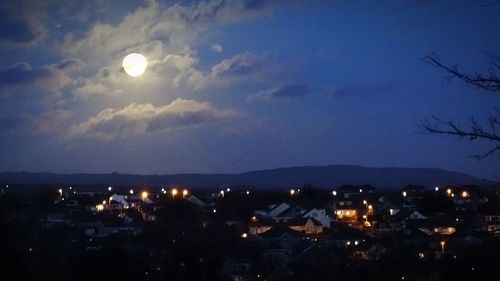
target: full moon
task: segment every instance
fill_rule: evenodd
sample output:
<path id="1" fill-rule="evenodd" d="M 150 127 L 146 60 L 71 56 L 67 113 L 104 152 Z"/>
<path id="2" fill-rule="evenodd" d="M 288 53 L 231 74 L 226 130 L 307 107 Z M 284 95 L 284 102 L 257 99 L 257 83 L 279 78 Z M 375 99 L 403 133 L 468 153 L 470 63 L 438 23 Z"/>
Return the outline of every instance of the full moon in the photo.
<path id="1" fill-rule="evenodd" d="M 136 77 L 142 75 L 145 71 L 148 63 L 146 58 L 143 55 L 135 53 L 132 53 L 128 55 L 123 59 L 122 66 L 127 74 L 133 77 Z"/>

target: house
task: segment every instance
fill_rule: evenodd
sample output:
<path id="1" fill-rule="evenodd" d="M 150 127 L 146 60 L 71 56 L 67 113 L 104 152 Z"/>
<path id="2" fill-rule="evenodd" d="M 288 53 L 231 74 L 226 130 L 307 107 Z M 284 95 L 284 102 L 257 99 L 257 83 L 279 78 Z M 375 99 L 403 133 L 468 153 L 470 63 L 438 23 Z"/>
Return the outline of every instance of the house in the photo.
<path id="1" fill-rule="evenodd" d="M 404 209 L 396 213 L 392 212 L 391 211 L 392 215 L 387 216 L 383 222 L 379 222 L 378 227 L 380 231 L 398 231 L 405 227 L 408 221 L 420 220 L 424 220 L 429 218 L 423 214 L 419 211 L 412 208 L 407 208 L 409 209 Z"/>
<path id="2" fill-rule="evenodd" d="M 371 238 L 361 230 L 351 227 L 344 223 L 335 223 L 332 229 L 332 233 L 329 238 L 329 243 L 337 247 L 357 246 L 367 241 Z"/>
<path id="3" fill-rule="evenodd" d="M 269 229 L 269 230 L 263 233 L 259 234 L 260 237 L 266 240 L 272 245 L 269 246 L 282 249 L 290 249 L 293 245 L 297 243 L 304 238 L 304 234 L 298 231 L 294 230 L 283 224 L 277 224 Z"/>
<path id="4" fill-rule="evenodd" d="M 345 185 L 333 190 L 333 194 L 335 198 L 335 203 L 339 209 L 349 208 L 356 204 L 356 203 L 361 201 L 371 199 L 368 197 L 372 197 L 375 191 L 373 187 L 369 185 L 359 186 Z"/>
<path id="5" fill-rule="evenodd" d="M 283 224 L 277 224 L 267 231 L 259 235 L 266 243 L 266 250 L 262 257 L 272 263 L 283 264 L 288 263 L 292 258 L 292 257 L 301 253 L 306 249 L 311 246 L 312 243 L 306 239 L 303 233 L 294 230 Z"/>
<path id="6" fill-rule="evenodd" d="M 281 219 L 280 216 L 290 209 L 291 206 L 289 204 L 285 203 L 281 203 L 276 205 L 271 205 L 268 212 L 268 216 L 270 217 L 274 220 L 279 220 Z"/>
<path id="7" fill-rule="evenodd" d="M 369 240 L 362 243 L 361 243 L 357 246 L 352 248 L 352 252 L 351 257 L 357 259 L 372 261 L 376 261 L 381 259 L 383 255 L 387 252 L 387 248 L 380 243 L 372 240 Z"/>
<path id="8" fill-rule="evenodd" d="M 207 204 L 205 203 L 197 197 L 193 195 L 191 195 L 187 198 L 187 202 L 188 201 L 196 206 L 200 208 L 203 208 L 207 206 Z"/>
<path id="9" fill-rule="evenodd" d="M 278 227 L 285 226 L 293 230 L 304 233 L 309 234 L 319 234 L 323 232 L 324 227 L 319 221 L 312 217 L 307 217 L 305 218 L 301 217 L 297 217 L 286 220 L 286 222 L 277 222 L 272 220 L 268 218 L 262 218 L 258 219 L 254 216 L 249 226 L 249 233 L 253 235 L 257 234 L 261 234 L 265 233 L 270 230 L 274 227 Z"/>
<path id="10" fill-rule="evenodd" d="M 327 215 L 325 209 L 321 209 L 313 208 L 302 214 L 303 219 L 304 218 L 309 218 L 309 217 L 313 218 L 319 222 L 323 227 L 330 228 L 331 222 L 331 217 Z"/>
<path id="11" fill-rule="evenodd" d="M 297 231 L 303 232 L 307 234 L 318 234 L 323 232 L 323 226 L 319 221 L 312 217 L 307 217 L 305 218 L 297 218 L 287 221 L 286 225 L 290 228 Z"/>

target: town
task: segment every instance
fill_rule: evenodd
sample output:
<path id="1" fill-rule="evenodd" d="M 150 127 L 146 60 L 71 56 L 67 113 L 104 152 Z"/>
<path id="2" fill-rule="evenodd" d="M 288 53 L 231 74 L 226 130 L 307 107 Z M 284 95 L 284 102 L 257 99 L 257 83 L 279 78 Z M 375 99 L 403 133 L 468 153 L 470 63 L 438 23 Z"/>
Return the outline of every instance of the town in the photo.
<path id="1" fill-rule="evenodd" d="M 471 280 L 500 280 L 498 268 L 500 247 L 500 186 L 438 186 L 431 188 L 415 185 L 409 185 L 396 189 L 375 188 L 369 185 L 357 186 L 344 185 L 327 189 L 307 185 L 285 189 L 261 189 L 241 186 L 219 187 L 211 189 L 191 189 L 186 187 L 108 186 L 11 186 L 4 184 L 0 192 L 1 255 L 3 280 L 300 280 Z"/>

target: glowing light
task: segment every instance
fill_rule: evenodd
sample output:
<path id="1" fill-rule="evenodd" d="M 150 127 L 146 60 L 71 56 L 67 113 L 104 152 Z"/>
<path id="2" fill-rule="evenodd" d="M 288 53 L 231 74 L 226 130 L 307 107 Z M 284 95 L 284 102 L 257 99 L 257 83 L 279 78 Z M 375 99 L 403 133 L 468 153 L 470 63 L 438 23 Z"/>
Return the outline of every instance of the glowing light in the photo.
<path id="1" fill-rule="evenodd" d="M 420 252 L 419 251 L 418 256 L 420 259 L 424 259 L 425 258 L 425 254 L 422 252 Z"/>
<path id="2" fill-rule="evenodd" d="M 143 55 L 135 53 L 131 53 L 124 58 L 122 62 L 122 66 L 126 73 L 132 77 L 136 77 L 142 75 L 145 71 L 148 63 L 146 58 Z"/>
<path id="3" fill-rule="evenodd" d="M 373 210 L 373 206 L 372 205 L 368 205 L 368 208 L 370 211 Z"/>
<path id="4" fill-rule="evenodd" d="M 439 187 L 437 186 L 434 188 L 436 192 L 439 191 Z"/>
<path id="5" fill-rule="evenodd" d="M 175 198 L 175 197 L 178 193 L 178 190 L 175 188 L 171 190 L 172 197 Z"/>
<path id="6" fill-rule="evenodd" d="M 184 189 L 182 192 L 183 197 L 186 197 L 189 193 L 187 189 Z"/>
<path id="7" fill-rule="evenodd" d="M 102 204 L 98 204 L 96 207 L 97 211 L 100 211 L 104 210 L 104 206 Z"/>
<path id="8" fill-rule="evenodd" d="M 445 250 L 445 246 L 446 242 L 444 241 L 440 241 L 441 251 L 443 254 Z"/>
<path id="9" fill-rule="evenodd" d="M 216 213 L 217 212 L 216 209 L 213 209 L 213 213 Z"/>
<path id="10" fill-rule="evenodd" d="M 452 192 L 452 191 L 449 187 L 446 191 L 446 192 L 449 196 Z"/>
<path id="11" fill-rule="evenodd" d="M 252 222 L 257 222 L 257 217 L 256 216 L 252 216 L 251 219 Z"/>
<path id="12" fill-rule="evenodd" d="M 363 189 L 359 189 L 359 192 L 362 193 L 363 191 Z"/>
<path id="13" fill-rule="evenodd" d="M 129 192 L 132 196 L 134 194 L 134 190 L 132 189 L 130 189 Z"/>
<path id="14" fill-rule="evenodd" d="M 358 245 L 359 244 L 357 240 L 353 243 L 356 245 Z"/>
<path id="15" fill-rule="evenodd" d="M 349 245 L 352 243 L 349 241 L 348 240 L 346 244 Z"/>
<path id="16" fill-rule="evenodd" d="M 249 195 L 250 193 L 251 192 L 247 190 L 246 193 L 246 195 Z"/>
<path id="17" fill-rule="evenodd" d="M 332 195 L 335 196 L 337 195 L 337 192 L 336 191 L 332 191 Z"/>
<path id="18" fill-rule="evenodd" d="M 102 205 L 106 205 L 107 202 L 105 201 L 107 200 L 103 200 Z"/>
<path id="19" fill-rule="evenodd" d="M 363 204 L 366 205 L 367 203 L 367 201 L 365 200 L 363 200 Z"/>
<path id="20" fill-rule="evenodd" d="M 337 215 L 341 215 L 342 213 L 342 211 L 338 210 L 336 212 Z"/>
<path id="21" fill-rule="evenodd" d="M 243 238 L 247 238 L 248 237 L 247 233 L 244 233 L 240 236 Z"/>
<path id="22" fill-rule="evenodd" d="M 406 197 L 407 196 L 407 192 L 405 191 L 402 192 L 403 197 Z"/>
<path id="23" fill-rule="evenodd" d="M 148 196 L 148 192 L 144 191 L 144 193 L 143 191 L 141 195 L 143 199 L 146 199 Z"/>
<path id="24" fill-rule="evenodd" d="M 394 210 L 392 209 L 393 208 L 389 209 L 389 212 L 391 216 L 394 214 Z"/>
<path id="25" fill-rule="evenodd" d="M 291 196 L 295 195 L 296 192 L 295 189 L 290 189 L 290 191 L 289 191 Z"/>
<path id="26" fill-rule="evenodd" d="M 461 194 L 462 197 L 465 198 L 469 196 L 469 195 L 467 191 L 463 191 Z"/>
<path id="27" fill-rule="evenodd" d="M 58 191 L 61 197 L 62 195 L 63 197 L 63 190 L 60 188 Z"/>
<path id="28" fill-rule="evenodd" d="M 108 191 L 112 191 L 112 187 L 110 185 L 108 188 Z"/>

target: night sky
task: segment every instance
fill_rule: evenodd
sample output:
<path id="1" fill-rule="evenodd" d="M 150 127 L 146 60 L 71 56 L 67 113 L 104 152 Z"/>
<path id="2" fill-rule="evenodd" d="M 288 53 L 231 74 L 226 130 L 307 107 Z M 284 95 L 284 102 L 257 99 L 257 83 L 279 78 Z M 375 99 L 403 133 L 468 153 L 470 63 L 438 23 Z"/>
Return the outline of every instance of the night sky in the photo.
<path id="1" fill-rule="evenodd" d="M 416 124 L 432 114 L 467 126 L 472 115 L 485 120 L 487 112 L 500 105 L 500 94 L 488 93 L 445 78 L 445 73 L 423 62 L 422 58 L 434 52 L 447 64 L 457 64 L 469 71 L 489 71 L 486 52 L 500 54 L 500 5 L 490 5 L 491 0 L 467 1 L 406 0 L 402 1 L 274 1 L 254 0 L 162 1 L 0 1 L 0 171 L 171 173 L 198 172 L 240 172 L 249 170 L 304 165 L 349 164 L 377 167 L 435 167 L 500 180 L 499 156 L 477 161 L 467 156 L 488 151 L 492 143 L 461 141 L 452 137 L 423 135 Z M 128 76 L 121 67 L 122 59 L 132 52 L 143 54 L 149 63 L 145 73 L 138 77 Z"/>

